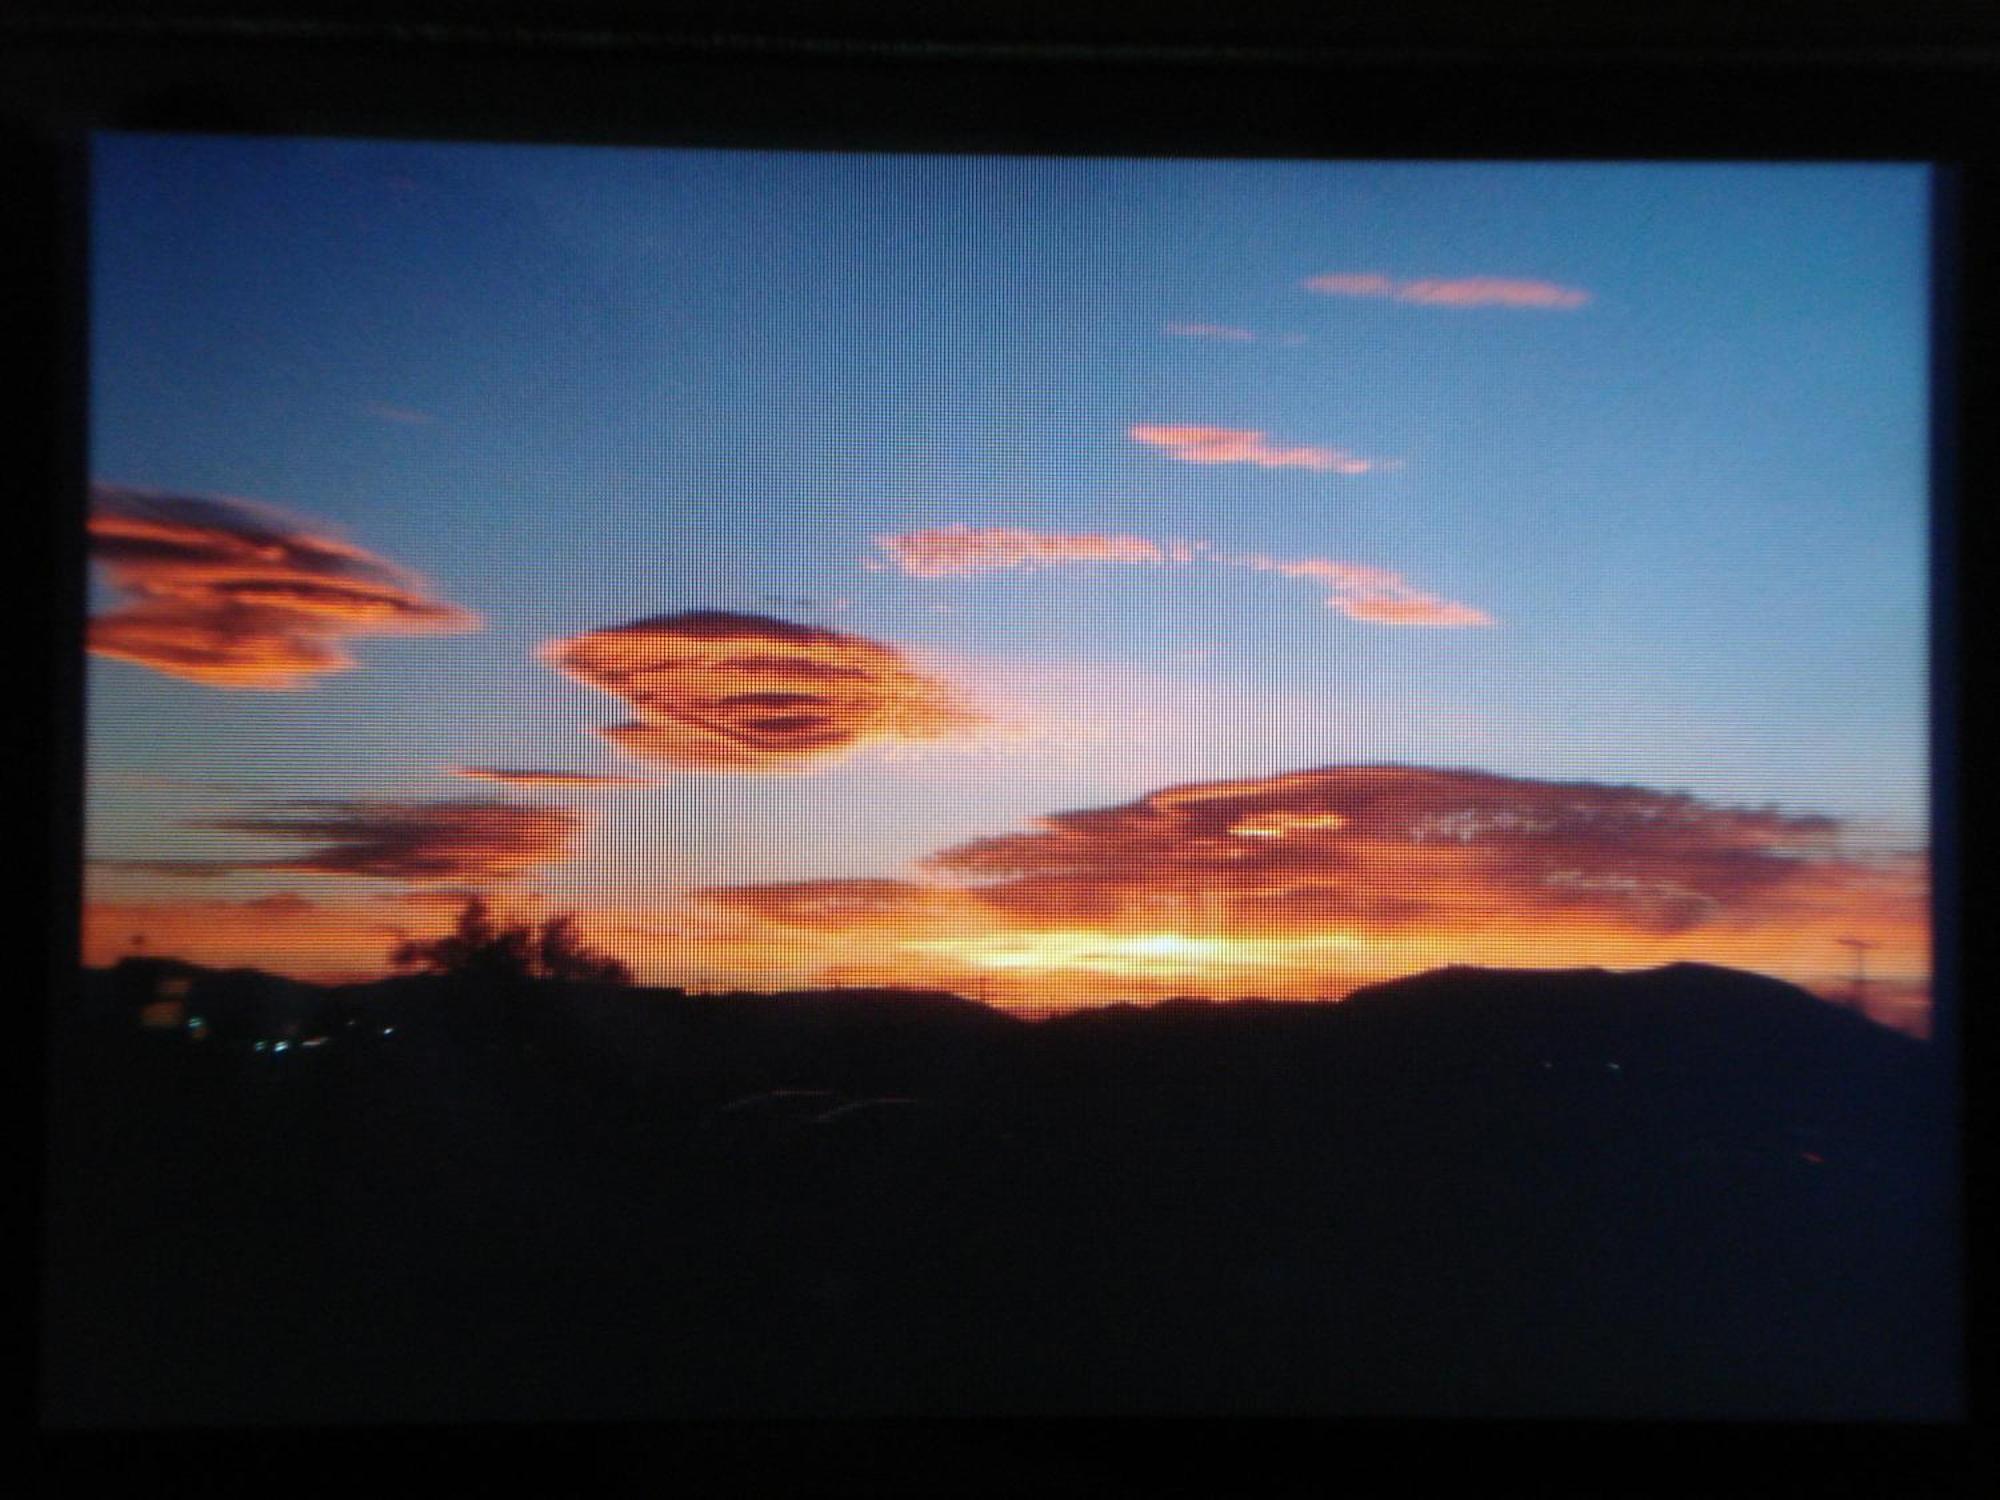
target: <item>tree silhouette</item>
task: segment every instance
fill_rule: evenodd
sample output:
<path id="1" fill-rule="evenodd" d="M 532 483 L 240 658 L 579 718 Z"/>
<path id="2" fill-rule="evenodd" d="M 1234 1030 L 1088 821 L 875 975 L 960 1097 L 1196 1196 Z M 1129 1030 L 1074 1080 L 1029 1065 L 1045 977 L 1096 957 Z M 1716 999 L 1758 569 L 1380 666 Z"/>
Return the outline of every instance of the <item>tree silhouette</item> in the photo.
<path id="1" fill-rule="evenodd" d="M 573 914 L 550 917 L 537 928 L 527 923 L 500 924 L 483 898 L 474 895 L 462 908 L 451 933 L 433 940 L 404 940 L 393 949 L 389 960 L 397 968 L 419 968 L 453 978 L 498 987 L 518 986 L 534 978 L 626 986 L 631 982 L 631 971 L 622 961 L 587 946 L 578 932 Z"/>
<path id="2" fill-rule="evenodd" d="M 546 919 L 536 937 L 535 954 L 541 976 L 555 980 L 628 986 L 632 977 L 628 966 L 618 959 L 589 947 L 578 933 L 573 915 L 566 913 Z"/>

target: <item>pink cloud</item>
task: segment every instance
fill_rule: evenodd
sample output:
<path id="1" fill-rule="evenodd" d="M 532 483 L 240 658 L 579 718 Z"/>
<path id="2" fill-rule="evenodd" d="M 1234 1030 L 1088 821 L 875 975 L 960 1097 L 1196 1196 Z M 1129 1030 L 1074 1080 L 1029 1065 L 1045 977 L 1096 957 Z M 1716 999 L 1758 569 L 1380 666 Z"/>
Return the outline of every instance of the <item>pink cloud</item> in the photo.
<path id="1" fill-rule="evenodd" d="M 1396 281 L 1376 273 L 1336 273 L 1307 277 L 1302 284 L 1309 290 L 1327 295 L 1387 298 L 1406 303 L 1458 307 L 1500 307 L 1573 310 L 1590 302 L 1591 294 L 1584 290 L 1539 280 L 1490 277 L 1426 278 Z"/>
<path id="2" fill-rule="evenodd" d="M 1583 306 L 1591 299 L 1588 292 L 1547 282 L 1493 278 L 1469 278 L 1454 280 L 1429 279 L 1407 282 L 1398 288 L 1396 295 L 1398 301 L 1449 306 L 1495 306 L 1568 310 Z"/>
<path id="3" fill-rule="evenodd" d="M 1127 434 L 1135 441 L 1164 450 L 1170 457 L 1183 462 L 1207 464 L 1248 463 L 1263 467 L 1295 467 L 1354 476 L 1389 466 L 1382 461 L 1360 456 L 1340 448 L 1315 445 L 1276 446 L 1268 442 L 1263 431 L 1202 426 L 1141 424 L 1130 427 Z"/>
<path id="4" fill-rule="evenodd" d="M 973 528 L 961 524 L 939 529 L 879 536 L 876 542 L 898 569 L 909 576 L 932 578 L 969 576 L 981 572 L 1040 568 L 1069 563 L 1096 563 L 1138 565 L 1192 561 L 1191 544 L 1174 542 L 1165 547 L 1147 539 L 1129 535 L 1040 533 L 1016 528 Z"/>
<path id="5" fill-rule="evenodd" d="M 1285 562 L 1254 555 L 1228 559 L 1240 566 L 1322 584 L 1329 590 L 1325 605 L 1357 621 L 1380 624 L 1450 628 L 1493 625 L 1493 617 L 1475 607 L 1443 599 L 1417 589 L 1396 572 L 1376 566 L 1313 558 Z"/>
<path id="6" fill-rule="evenodd" d="M 1446 628 L 1493 625 L 1493 619 L 1484 612 L 1469 606 L 1419 594 L 1406 597 L 1366 598 L 1362 599 L 1333 598 L 1328 600 L 1328 607 L 1337 609 L 1351 619 L 1375 623 Z"/>
<path id="7" fill-rule="evenodd" d="M 1310 290 L 1333 295 L 1366 296 L 1391 296 L 1396 286 L 1386 277 L 1376 274 L 1335 273 L 1306 278 L 1304 285 Z"/>
<path id="8" fill-rule="evenodd" d="M 1037 569 L 1072 563 L 1106 563 L 1136 565 L 1216 563 L 1308 581 L 1326 590 L 1325 605 L 1356 621 L 1386 625 L 1455 628 L 1492 625 L 1495 621 L 1483 610 L 1421 591 L 1394 570 L 1374 565 L 1321 558 L 1284 561 L 1260 555 L 1221 556 L 1210 541 L 1177 539 L 1164 543 L 1129 535 L 1039 533 L 1020 529 L 959 526 L 880 536 L 876 543 L 904 575 L 928 579 L 961 578 L 987 572 Z"/>

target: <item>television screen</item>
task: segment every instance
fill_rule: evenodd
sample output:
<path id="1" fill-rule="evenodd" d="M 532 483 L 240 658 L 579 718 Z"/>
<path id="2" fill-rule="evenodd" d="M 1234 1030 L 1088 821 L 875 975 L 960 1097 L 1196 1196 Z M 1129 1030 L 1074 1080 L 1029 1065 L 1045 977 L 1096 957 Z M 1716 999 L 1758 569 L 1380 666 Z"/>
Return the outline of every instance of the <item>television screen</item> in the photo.
<path id="1" fill-rule="evenodd" d="M 103 131 L 89 144 L 84 849 L 76 988 L 53 1022 L 46 1385 L 57 1418 L 82 1425 L 916 1414 L 1292 1413 L 1329 1416 L 1938 1419 L 1960 1412 L 1955 1061 L 1934 1027 L 1930 619 L 1935 171 L 1919 163 L 1334 161 L 628 148 Z"/>

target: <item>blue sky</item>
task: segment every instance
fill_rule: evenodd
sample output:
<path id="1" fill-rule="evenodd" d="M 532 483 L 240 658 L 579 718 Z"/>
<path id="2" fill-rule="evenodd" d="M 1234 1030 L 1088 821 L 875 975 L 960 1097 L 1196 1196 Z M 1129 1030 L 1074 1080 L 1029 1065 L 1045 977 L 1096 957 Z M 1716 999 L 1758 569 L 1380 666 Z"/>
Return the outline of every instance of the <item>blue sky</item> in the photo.
<path id="1" fill-rule="evenodd" d="M 1389 164 L 962 159 L 101 135 L 93 148 L 91 472 L 149 491 L 260 499 L 428 578 L 436 596 L 486 617 L 479 633 L 352 640 L 358 667 L 286 693 L 224 691 L 100 657 L 90 679 L 93 771 L 261 780 L 285 795 L 462 796 L 438 768 L 463 762 L 648 773 L 591 732 L 625 707 L 535 660 L 540 644 L 651 615 L 716 608 L 832 627 L 902 648 L 1010 721 L 1049 731 L 1042 748 L 855 755 L 801 777 L 663 773 L 663 788 L 596 800 L 602 825 L 563 880 L 669 891 L 691 880 L 897 873 L 925 851 L 1183 781 L 1381 760 L 1650 786 L 1862 819 L 1892 842 L 1924 842 L 1928 173 L 1909 166 Z M 1364 563 L 1491 616 L 1487 629 L 1390 628 L 1345 617 L 1299 581 L 1243 568 L 1074 566 L 928 580 L 885 567 L 876 537 L 958 526 L 1208 540 L 1219 554 Z M 1178 460 L 1128 436 L 1137 423 L 1241 429 L 1382 461 L 1366 474 Z M 1395 279 L 1509 277 L 1587 291 L 1581 307 L 1448 306 L 1307 291 L 1305 277 L 1364 273 Z M 91 834 L 100 854 L 187 851 L 157 793 L 99 790 Z M 1177 337 L 1174 324 L 1241 332 Z"/>

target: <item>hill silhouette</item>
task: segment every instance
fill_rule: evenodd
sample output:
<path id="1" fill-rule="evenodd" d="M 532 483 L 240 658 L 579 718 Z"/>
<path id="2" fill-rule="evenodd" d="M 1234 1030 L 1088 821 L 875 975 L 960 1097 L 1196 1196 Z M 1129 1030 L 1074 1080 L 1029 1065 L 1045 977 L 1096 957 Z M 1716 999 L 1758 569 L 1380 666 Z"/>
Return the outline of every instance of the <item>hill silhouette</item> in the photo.
<path id="1" fill-rule="evenodd" d="M 554 1419 L 780 1412 L 1347 1412 L 1361 1415 L 1867 1417 L 1944 1415 L 1955 1401 L 1950 1078 L 1932 1049 L 1761 975 L 1678 964 L 1638 974 L 1445 969 L 1359 990 L 1341 1003 L 1226 1001 L 1107 1007 L 1028 1022 L 949 993 L 884 989 L 713 996 L 546 982 L 500 996 L 432 975 L 323 988 L 180 967 L 189 1011 L 240 1010 L 201 1041 L 131 1023 L 139 972 L 92 971 L 54 1039 L 48 1386 L 54 1411 L 85 1422 Z"/>

